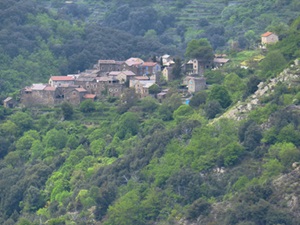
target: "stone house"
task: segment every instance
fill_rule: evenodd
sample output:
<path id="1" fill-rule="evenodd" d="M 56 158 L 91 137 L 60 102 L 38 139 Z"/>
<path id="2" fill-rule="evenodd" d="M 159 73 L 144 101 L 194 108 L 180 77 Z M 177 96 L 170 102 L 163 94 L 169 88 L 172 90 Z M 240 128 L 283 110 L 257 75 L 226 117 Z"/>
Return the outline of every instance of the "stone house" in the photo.
<path id="1" fill-rule="evenodd" d="M 77 88 L 69 88 L 65 90 L 64 95 L 64 101 L 68 102 L 73 105 L 78 105 L 84 100 L 85 100 L 84 96 L 88 93 L 86 89 L 79 87 Z"/>
<path id="2" fill-rule="evenodd" d="M 149 88 L 156 83 L 154 82 L 156 81 L 150 80 L 137 80 L 137 82 L 135 82 L 134 86 L 133 86 L 135 90 L 135 91 L 140 98 L 143 98 L 149 95 Z"/>
<path id="3" fill-rule="evenodd" d="M 138 58 L 130 58 L 126 60 L 122 65 L 122 70 L 127 70 L 131 71 L 136 74 L 139 74 L 139 66 L 143 64 L 145 62 L 142 59 Z"/>
<path id="4" fill-rule="evenodd" d="M 97 64 L 93 66 L 100 71 L 100 73 L 114 71 L 118 71 L 122 70 L 122 67 L 123 61 L 107 60 L 98 60 Z"/>
<path id="5" fill-rule="evenodd" d="M 169 89 L 165 89 L 163 90 L 159 93 L 157 94 L 157 98 L 160 102 L 164 99 L 165 99 L 169 91 Z"/>
<path id="6" fill-rule="evenodd" d="M 213 62 L 214 66 L 214 68 L 219 68 L 223 66 L 225 64 L 229 62 L 229 59 L 227 58 L 219 57 L 215 57 Z"/>
<path id="7" fill-rule="evenodd" d="M 94 94 L 98 92 L 98 88 L 97 81 L 96 77 L 82 76 L 80 76 L 74 81 L 75 85 L 82 87 L 88 91 L 88 93 Z"/>
<path id="8" fill-rule="evenodd" d="M 33 84 L 33 85 L 29 87 L 25 87 L 25 88 L 21 90 L 21 104 L 27 107 L 39 105 L 44 105 L 53 106 L 55 103 L 56 94 L 55 96 L 56 87 L 52 87 L 47 84 Z"/>
<path id="9" fill-rule="evenodd" d="M 49 82 L 50 86 L 55 87 L 63 85 L 73 85 L 74 83 L 75 77 L 73 76 L 51 76 L 49 80 Z"/>
<path id="10" fill-rule="evenodd" d="M 212 68 L 213 62 L 211 61 L 202 61 L 198 59 L 192 59 L 194 60 L 189 60 L 186 64 L 186 73 L 187 75 L 191 75 L 195 74 L 201 76 L 203 76 L 205 69 Z"/>
<path id="11" fill-rule="evenodd" d="M 183 83 L 183 84 L 187 86 L 188 90 L 188 92 L 194 93 L 199 91 L 202 90 L 206 89 L 206 79 L 203 77 L 188 76 L 184 78 Z"/>
<path id="12" fill-rule="evenodd" d="M 119 83 L 119 79 L 118 81 L 115 77 L 107 76 L 103 76 L 105 77 L 98 77 L 96 78 L 97 82 L 97 91 L 95 94 L 98 96 L 107 95 L 115 97 L 119 97 L 123 93 L 124 85 Z"/>
<path id="13" fill-rule="evenodd" d="M 66 84 L 58 86 L 51 86 L 48 84 L 33 84 L 32 86 L 24 88 L 21 92 L 21 104 L 27 107 L 42 105 L 49 106 L 53 106 L 59 104 L 63 102 L 68 102 L 74 105 L 80 104 L 84 99 L 84 95 L 88 93 L 87 90 L 77 85 L 70 85 Z"/>
<path id="14" fill-rule="evenodd" d="M 173 66 L 175 63 L 173 59 L 170 55 L 166 54 L 162 56 L 161 55 L 160 61 L 162 65 L 162 66 L 167 67 Z"/>
<path id="15" fill-rule="evenodd" d="M 137 75 L 131 71 L 127 70 L 123 70 L 125 71 L 119 71 L 119 73 L 117 75 L 116 79 L 118 79 L 120 83 L 124 84 L 125 82 L 129 82 L 129 80 L 135 76 Z"/>
<path id="16" fill-rule="evenodd" d="M 132 78 L 131 78 L 129 82 L 129 87 L 131 88 L 135 87 L 135 84 L 140 81 L 146 81 L 150 80 L 150 78 L 146 76 L 136 76 Z"/>
<path id="17" fill-rule="evenodd" d="M 146 75 L 147 76 L 155 75 L 160 72 L 161 72 L 161 67 L 158 63 L 154 62 L 145 62 L 140 65 L 139 64 L 139 68 L 138 75 L 142 76 Z"/>
<path id="18" fill-rule="evenodd" d="M 263 46 L 268 44 L 272 44 L 278 42 L 279 39 L 277 35 L 273 33 L 268 31 L 268 32 L 265 33 L 261 35 L 261 43 Z"/>

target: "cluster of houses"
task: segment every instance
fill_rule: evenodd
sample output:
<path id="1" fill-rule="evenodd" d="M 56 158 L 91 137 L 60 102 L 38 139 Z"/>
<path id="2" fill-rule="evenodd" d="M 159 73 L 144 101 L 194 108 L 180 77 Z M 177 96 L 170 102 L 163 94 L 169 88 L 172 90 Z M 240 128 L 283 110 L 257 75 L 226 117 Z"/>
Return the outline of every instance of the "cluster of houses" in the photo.
<path id="1" fill-rule="evenodd" d="M 21 90 L 21 104 L 27 107 L 38 105 L 42 105 L 53 106 L 66 101 L 73 105 L 77 105 L 88 98 L 92 100 L 106 96 L 119 97 L 127 86 L 135 88 L 137 93 L 142 97 L 146 96 L 149 92 L 149 87 L 155 83 L 156 83 L 161 71 L 161 66 L 155 62 L 145 62 L 138 58 L 131 58 L 125 61 L 105 60 L 99 60 L 93 69 L 76 74 L 70 74 L 66 76 L 51 76 L 47 84 L 34 84 Z"/>
<path id="2" fill-rule="evenodd" d="M 155 84 L 159 85 L 162 78 L 167 81 L 171 81 L 173 78 L 172 69 L 175 64 L 171 55 L 165 55 L 160 57 L 160 62 L 144 61 L 139 58 L 130 58 L 125 61 L 107 60 L 100 60 L 94 65 L 92 69 L 76 74 L 70 74 L 66 76 L 51 76 L 47 84 L 33 84 L 21 90 L 20 104 L 25 107 L 29 107 L 38 105 L 53 106 L 66 102 L 76 105 L 87 99 L 95 100 L 95 99 L 109 96 L 116 97 L 120 97 L 126 88 L 133 88 L 139 97 L 143 98 L 149 95 L 149 88 Z M 187 75 L 182 82 L 186 87 L 187 91 L 192 93 L 206 88 L 206 83 L 203 74 L 199 74 L 199 62 L 196 60 L 192 60 L 184 65 Z M 11 108 L 15 106 L 15 103 L 11 97 L 4 100 L 4 106 Z M 156 96 L 161 99 L 166 95 L 166 91 L 163 91 Z M 214 59 L 221 65 L 225 61 L 219 62 L 220 58 Z"/>
<path id="3" fill-rule="evenodd" d="M 126 88 L 133 88 L 139 97 L 143 98 L 149 95 L 149 88 L 155 84 L 159 85 L 162 78 L 167 81 L 171 81 L 173 77 L 172 71 L 175 64 L 171 55 L 164 55 L 159 58 L 159 62 L 145 61 L 139 58 L 130 58 L 125 61 L 105 60 L 99 60 L 93 67 L 93 69 L 76 74 L 70 74 L 66 76 L 51 76 L 47 84 L 34 84 L 21 90 L 21 97 L 20 102 L 22 106 L 29 107 L 38 105 L 53 106 L 66 102 L 76 105 L 87 99 L 95 100 L 97 98 L 101 98 L 105 96 L 120 97 Z M 225 64 L 230 60 L 224 55 L 215 55 L 214 60 L 205 64 L 195 59 L 189 61 L 183 65 L 186 75 L 183 80 L 183 84 L 186 88 L 187 92 L 194 93 L 206 88 L 206 82 L 203 73 L 206 68 L 218 68 Z M 261 35 L 261 40 L 262 46 L 278 42 L 278 36 L 271 32 L 267 32 Z M 5 107 L 12 108 L 18 103 L 9 97 L 3 101 Z M 166 95 L 166 90 L 156 95 L 159 98 L 164 98 Z"/>

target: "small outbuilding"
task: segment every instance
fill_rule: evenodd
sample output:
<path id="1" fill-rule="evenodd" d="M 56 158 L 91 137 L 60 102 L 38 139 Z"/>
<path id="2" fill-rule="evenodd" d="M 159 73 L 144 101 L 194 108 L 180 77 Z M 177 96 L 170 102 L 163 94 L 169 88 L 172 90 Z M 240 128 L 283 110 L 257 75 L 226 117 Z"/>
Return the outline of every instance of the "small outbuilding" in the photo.
<path id="1" fill-rule="evenodd" d="M 3 102 L 4 107 L 7 108 L 12 108 L 16 107 L 17 103 L 12 97 L 7 97 Z"/>
<path id="2" fill-rule="evenodd" d="M 261 44 L 263 45 L 272 44 L 278 42 L 279 39 L 277 35 L 273 33 L 268 31 L 268 32 L 265 33 L 261 35 Z"/>

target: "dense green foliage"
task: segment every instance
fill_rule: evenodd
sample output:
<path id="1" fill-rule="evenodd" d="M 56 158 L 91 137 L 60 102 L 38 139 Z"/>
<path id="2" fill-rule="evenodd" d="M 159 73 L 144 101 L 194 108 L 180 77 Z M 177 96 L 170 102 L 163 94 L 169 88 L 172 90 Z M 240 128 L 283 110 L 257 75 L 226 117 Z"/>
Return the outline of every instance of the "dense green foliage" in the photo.
<path id="1" fill-rule="evenodd" d="M 67 4 L 62 1 L 30 1 L 5 0 L 0 3 L 1 30 L 0 35 L 1 46 L 0 99 L 9 94 L 17 98 L 16 90 L 31 82 L 45 82 L 50 74 L 65 74 L 87 69 L 99 58 L 123 59 L 135 55 L 143 57 L 167 52 L 182 55 L 187 44 L 207 37 L 214 49 L 222 49 L 231 38 L 233 43 L 228 48 L 232 54 L 232 62 L 218 70 L 205 72 L 210 88 L 192 95 L 189 106 L 182 104 L 181 96 L 171 88 L 167 98 L 160 102 L 153 98 L 138 99 L 133 90 L 127 89 L 122 98 L 83 102 L 77 107 L 65 103 L 55 108 L 6 109 L 0 105 L 0 224 L 117 224 L 176 224 L 179 220 L 200 221 L 204 224 L 297 224 L 300 218 L 286 205 L 285 194 L 298 193 L 297 186 L 294 191 L 289 187 L 275 187 L 274 179 L 283 174 L 289 175 L 292 170 L 291 164 L 300 160 L 300 139 L 299 86 L 280 82 L 271 94 L 262 98 L 260 107 L 251 111 L 246 119 L 241 121 L 219 118 L 213 120 L 239 101 L 246 99 L 257 90 L 257 84 L 274 77 L 293 60 L 299 56 L 300 18 L 296 19 L 289 28 L 281 17 L 291 18 L 299 8 L 298 1 L 237 1 L 233 4 L 229 1 L 175 1 L 167 1 L 161 5 L 156 1 L 79 1 L 73 4 Z M 242 58 L 236 51 L 234 42 L 238 42 L 240 48 L 253 48 L 256 42 L 255 36 L 269 27 L 280 31 L 281 42 L 269 47 L 264 60 L 253 64 L 250 69 L 239 69 L 235 62 L 252 58 Z M 185 12 L 196 13 L 189 8 L 198 4 L 211 13 L 211 18 L 201 15 L 195 22 Z M 182 76 L 181 59 L 176 58 L 176 80 Z M 209 43 L 205 42 L 206 50 L 212 51 Z M 261 54 L 260 50 L 254 50 L 253 55 Z M 158 93 L 157 87 L 150 91 Z"/>

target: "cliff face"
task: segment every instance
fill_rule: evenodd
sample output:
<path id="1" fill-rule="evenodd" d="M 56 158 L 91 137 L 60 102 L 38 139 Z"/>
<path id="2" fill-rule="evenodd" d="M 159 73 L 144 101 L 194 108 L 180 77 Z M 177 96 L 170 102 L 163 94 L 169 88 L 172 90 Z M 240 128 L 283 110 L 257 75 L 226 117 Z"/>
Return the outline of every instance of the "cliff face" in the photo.
<path id="1" fill-rule="evenodd" d="M 263 105 L 261 99 L 267 97 L 274 92 L 274 89 L 278 83 L 285 83 L 290 87 L 294 85 L 299 85 L 300 79 L 300 69 L 299 60 L 297 59 L 290 67 L 286 69 L 282 72 L 276 77 L 269 80 L 265 82 L 261 82 L 258 86 L 258 90 L 253 94 L 247 98 L 245 102 L 239 102 L 229 110 L 220 117 L 223 118 L 229 118 L 237 120 L 242 120 L 246 118 L 251 110 L 255 109 Z"/>

